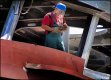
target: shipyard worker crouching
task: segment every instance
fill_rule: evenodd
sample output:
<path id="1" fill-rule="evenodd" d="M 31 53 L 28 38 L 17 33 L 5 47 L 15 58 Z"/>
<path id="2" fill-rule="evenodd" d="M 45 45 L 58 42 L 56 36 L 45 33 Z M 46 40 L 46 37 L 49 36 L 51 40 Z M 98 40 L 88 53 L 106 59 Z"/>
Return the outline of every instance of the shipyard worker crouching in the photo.
<path id="1" fill-rule="evenodd" d="M 45 15 L 43 20 L 42 21 L 42 27 L 45 31 L 46 37 L 45 42 L 45 46 L 52 48 L 54 48 L 60 50 L 65 51 L 64 44 L 62 39 L 62 35 L 64 32 L 65 30 L 66 32 L 67 27 L 68 27 L 64 18 L 65 13 L 66 9 L 66 5 L 62 3 L 57 3 L 59 4 L 56 4 L 54 11 L 50 12 Z"/>

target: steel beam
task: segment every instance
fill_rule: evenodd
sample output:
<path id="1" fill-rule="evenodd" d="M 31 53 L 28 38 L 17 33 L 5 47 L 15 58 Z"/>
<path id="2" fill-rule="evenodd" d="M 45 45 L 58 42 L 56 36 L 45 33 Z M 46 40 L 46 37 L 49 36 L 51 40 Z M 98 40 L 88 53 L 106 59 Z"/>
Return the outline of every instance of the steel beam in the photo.
<path id="1" fill-rule="evenodd" d="M 85 45 L 83 50 L 82 57 L 84 60 L 85 58 L 85 66 L 86 66 L 88 61 L 91 49 L 93 42 L 96 31 L 96 28 L 98 24 L 99 18 L 98 16 L 94 15 L 92 18 L 92 20 L 89 28 L 88 35 L 87 36 Z"/>
<path id="2" fill-rule="evenodd" d="M 1 35 L 1 39 L 11 40 L 13 36 L 14 31 L 16 27 L 20 14 L 25 0 L 15 0 L 11 2 L 13 3 L 12 4 L 9 11 L 5 24 L 3 28 L 2 34 Z"/>
<path id="3" fill-rule="evenodd" d="M 84 47 L 86 42 L 87 35 L 89 31 L 89 27 L 91 22 L 92 16 L 90 15 L 88 15 L 87 20 L 87 22 L 84 29 L 81 39 L 78 49 L 77 55 L 81 57 L 83 52 Z"/>
<path id="4" fill-rule="evenodd" d="M 94 79 L 109 79 L 110 77 L 110 75 L 105 73 L 100 72 L 92 70 L 87 68 L 87 65 L 90 54 L 91 48 L 94 40 L 95 32 L 96 34 L 96 29 L 99 19 L 100 18 L 96 15 L 94 15 L 91 22 L 87 36 L 85 45 L 83 50 L 82 57 L 84 59 L 85 59 L 84 69 L 83 73 L 84 75 Z"/>

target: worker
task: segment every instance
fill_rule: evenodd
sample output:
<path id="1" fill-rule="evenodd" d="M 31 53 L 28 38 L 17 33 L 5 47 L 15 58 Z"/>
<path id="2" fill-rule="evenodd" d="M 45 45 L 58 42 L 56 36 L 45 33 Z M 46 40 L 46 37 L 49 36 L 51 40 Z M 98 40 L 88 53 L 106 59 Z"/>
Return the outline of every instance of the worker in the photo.
<path id="1" fill-rule="evenodd" d="M 57 3 L 55 7 L 54 11 L 50 12 L 45 15 L 43 20 L 42 23 L 42 27 L 45 31 L 46 37 L 45 42 L 45 46 L 52 48 L 54 48 L 60 50 L 65 51 L 64 42 L 63 44 L 62 36 L 63 32 L 67 30 L 67 26 L 68 27 L 64 18 L 65 13 L 66 9 L 66 5 L 62 3 Z"/>

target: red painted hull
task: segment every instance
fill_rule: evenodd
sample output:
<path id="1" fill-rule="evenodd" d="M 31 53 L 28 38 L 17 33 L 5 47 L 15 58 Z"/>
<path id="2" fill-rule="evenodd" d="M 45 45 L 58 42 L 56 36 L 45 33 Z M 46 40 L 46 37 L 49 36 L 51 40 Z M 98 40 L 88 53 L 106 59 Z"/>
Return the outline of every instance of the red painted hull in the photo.
<path id="1" fill-rule="evenodd" d="M 76 56 L 69 54 L 65 52 L 54 49 L 49 48 L 42 46 L 36 45 L 20 42 L 15 41 L 1 40 L 1 61 L 0 66 L 1 73 L 0 77 L 12 79 L 31 79 L 30 75 L 31 76 L 32 76 L 38 80 L 48 80 L 48 77 L 47 79 L 44 77 L 47 77 L 43 75 L 41 76 L 45 78 L 39 79 L 37 78 L 41 75 L 31 74 L 29 74 L 24 70 L 23 69 L 27 63 L 37 64 L 41 64 L 37 67 L 37 69 L 46 70 L 61 72 L 65 74 L 70 75 L 83 79 L 89 79 L 89 78 L 83 75 L 83 72 L 84 60 Z M 54 77 L 56 78 L 56 74 Z"/>

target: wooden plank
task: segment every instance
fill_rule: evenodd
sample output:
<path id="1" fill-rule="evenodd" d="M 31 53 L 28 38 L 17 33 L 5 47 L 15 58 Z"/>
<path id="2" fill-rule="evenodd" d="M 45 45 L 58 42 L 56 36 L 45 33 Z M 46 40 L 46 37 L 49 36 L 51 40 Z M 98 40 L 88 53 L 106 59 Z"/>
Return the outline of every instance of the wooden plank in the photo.
<path id="1" fill-rule="evenodd" d="M 52 5 L 48 5 L 46 6 L 31 6 L 31 8 L 33 8 L 37 9 L 40 8 L 54 8 L 56 6 Z M 0 8 L 2 10 L 9 10 L 9 8 L 1 7 L 3 8 Z M 25 9 L 30 8 L 29 6 L 27 7 L 23 7 L 23 9 Z"/>
<path id="2" fill-rule="evenodd" d="M 78 16 L 76 17 L 65 17 L 66 20 L 77 20 L 84 19 L 82 20 L 87 19 L 87 16 L 79 16 L 81 17 Z M 39 22 L 43 20 L 43 18 L 38 18 L 40 19 L 27 19 L 20 20 L 18 21 L 23 21 L 26 22 L 24 21 L 35 22 Z"/>
<path id="3" fill-rule="evenodd" d="M 54 8 L 54 5 L 49 5 L 47 6 L 31 6 L 31 8 L 50 8 L 50 7 Z M 26 8 L 30 8 L 28 7 L 23 7 Z"/>
<path id="4" fill-rule="evenodd" d="M 33 22 L 38 22 L 42 21 L 43 18 L 38 18 L 40 19 L 23 19 L 18 21 L 28 22 L 26 21 Z"/>

